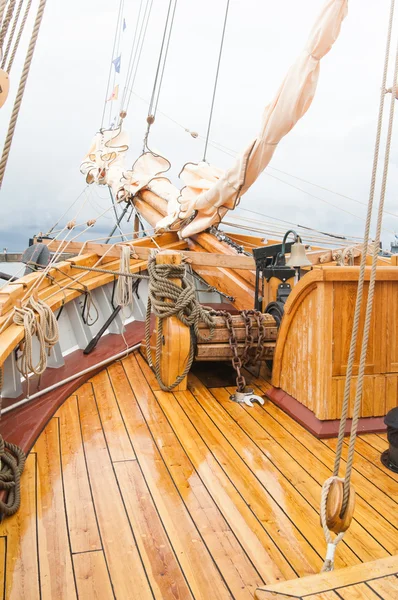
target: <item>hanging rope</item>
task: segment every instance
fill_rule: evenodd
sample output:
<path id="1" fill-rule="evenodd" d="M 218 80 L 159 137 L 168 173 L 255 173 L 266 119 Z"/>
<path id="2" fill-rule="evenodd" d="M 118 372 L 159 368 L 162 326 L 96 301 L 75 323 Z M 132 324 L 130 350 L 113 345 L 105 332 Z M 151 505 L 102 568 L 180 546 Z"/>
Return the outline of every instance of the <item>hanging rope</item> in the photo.
<path id="1" fill-rule="evenodd" d="M 194 333 L 199 340 L 207 340 L 212 337 L 214 328 L 214 320 L 208 308 L 200 305 L 196 298 L 196 291 L 194 285 L 187 279 L 185 265 L 156 264 L 156 251 L 152 251 L 148 261 L 149 286 L 148 291 L 148 300 L 145 327 L 146 353 L 149 366 L 153 369 L 162 391 L 170 391 L 180 384 L 189 372 L 194 358 L 195 350 Z M 171 385 L 165 385 L 161 376 L 160 362 L 163 339 L 163 320 L 175 315 L 185 326 L 190 327 L 191 339 L 189 356 L 184 370 Z M 153 365 L 150 348 L 150 327 L 151 309 L 158 319 L 158 323 L 156 340 L 155 365 Z M 199 329 L 199 322 L 204 322 L 210 330 L 210 337 L 203 338 Z M 170 279 L 178 279 L 182 282 L 180 287 Z"/>
<path id="2" fill-rule="evenodd" d="M 27 305 L 20 308 L 15 306 L 13 320 L 16 325 L 21 325 L 24 329 L 24 340 L 21 354 L 17 362 L 17 368 L 29 384 L 29 375 L 32 373 L 40 376 L 45 370 L 47 366 L 47 354 L 59 339 L 58 323 L 53 312 L 41 299 L 35 299 L 31 296 Z M 37 363 L 34 363 L 33 354 L 33 337 L 37 337 L 39 348 L 39 357 Z"/>
<path id="3" fill-rule="evenodd" d="M 121 250 L 120 267 L 120 273 L 117 284 L 115 296 L 116 305 L 123 307 L 123 308 L 132 304 L 133 300 L 133 278 L 126 276 L 130 274 L 130 259 L 131 251 L 129 246 L 122 246 Z"/>
<path id="4" fill-rule="evenodd" d="M 17 9 L 13 22 L 13 23 L 10 34 L 8 38 L 6 49 L 3 58 L 1 65 L 1 69 L 5 69 L 5 65 L 11 46 L 16 29 L 16 28 L 19 18 L 21 12 L 22 6 L 24 0 L 20 0 Z"/>
<path id="5" fill-rule="evenodd" d="M 13 138 L 20 109 L 32 60 L 43 16 L 46 3 L 46 0 L 40 0 L 35 22 L 32 33 L 18 89 L 11 117 L 0 163 L 0 188 L 1 188 Z"/>
<path id="6" fill-rule="evenodd" d="M 148 144 L 147 144 L 151 126 L 155 120 L 163 79 L 165 68 L 174 21 L 175 13 L 177 4 L 177 0 L 169 0 L 169 4 L 165 24 L 156 73 L 149 105 L 147 119 L 147 130 L 144 138 L 143 153 L 148 148 Z M 173 1 L 174 1 L 173 11 L 172 9 Z"/>
<path id="7" fill-rule="evenodd" d="M 6 71 L 9 75 L 16 55 L 25 25 L 28 17 L 32 2 L 32 0 L 28 0 L 28 2 L 21 22 L 17 36 L 6 68 Z"/>
<path id="8" fill-rule="evenodd" d="M 343 493 L 340 516 L 343 517 L 348 505 L 351 489 L 351 478 L 362 395 L 368 344 L 375 286 L 377 261 L 380 244 L 381 230 L 391 144 L 394 111 L 398 72 L 398 47 L 397 45 L 395 60 L 393 93 L 391 99 L 384 165 L 377 220 L 375 242 L 373 248 L 372 263 L 366 307 L 365 321 L 362 342 L 353 414 L 345 475 L 343 482 Z M 331 543 L 327 537 L 331 535 L 326 522 L 326 507 L 328 494 L 333 481 L 339 482 L 339 474 L 345 430 L 348 413 L 351 383 L 357 343 L 365 277 L 366 257 L 367 252 L 362 252 L 352 334 L 348 358 L 343 402 L 333 475 L 324 485 L 322 489 L 321 519 L 328 546 L 328 552 L 322 571 L 332 570 L 334 566 L 334 552 L 337 545 L 344 535 L 343 530 L 333 542 L 334 550 L 331 549 Z M 390 12 L 380 99 L 378 120 L 368 206 L 364 237 L 364 248 L 368 248 L 370 228 L 376 183 L 384 108 L 385 94 L 395 2 L 392 0 Z"/>
<path id="9" fill-rule="evenodd" d="M 206 161 L 207 149 L 208 149 L 209 139 L 211 127 L 214 108 L 216 94 L 219 74 L 224 42 L 226 28 L 228 16 L 229 6 L 229 0 L 227 0 L 223 27 L 220 47 L 218 60 L 215 79 L 212 99 L 210 111 L 207 131 L 204 149 L 203 161 Z"/>
<path id="10" fill-rule="evenodd" d="M 2 22 L 5 9 L 6 5 L 8 0 L 0 0 L 0 27 Z"/>
<path id="11" fill-rule="evenodd" d="M 16 0 L 10 0 L 8 6 L 6 14 L 1 24 L 0 35 L 0 50 L 2 50 L 5 38 L 7 34 L 8 28 L 12 19 L 15 6 L 16 2 Z"/>

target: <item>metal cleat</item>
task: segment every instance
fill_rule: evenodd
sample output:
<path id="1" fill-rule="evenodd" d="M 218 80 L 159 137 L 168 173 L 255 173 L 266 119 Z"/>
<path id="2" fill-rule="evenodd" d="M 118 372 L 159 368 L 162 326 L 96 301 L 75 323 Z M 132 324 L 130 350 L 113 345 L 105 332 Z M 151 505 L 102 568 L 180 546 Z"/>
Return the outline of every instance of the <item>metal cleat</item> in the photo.
<path id="1" fill-rule="evenodd" d="M 230 400 L 239 403 L 243 403 L 248 406 L 253 407 L 253 402 L 256 401 L 260 404 L 264 406 L 264 399 L 261 397 L 253 393 L 253 389 L 249 388 L 246 388 L 242 391 L 237 391 L 230 396 Z"/>

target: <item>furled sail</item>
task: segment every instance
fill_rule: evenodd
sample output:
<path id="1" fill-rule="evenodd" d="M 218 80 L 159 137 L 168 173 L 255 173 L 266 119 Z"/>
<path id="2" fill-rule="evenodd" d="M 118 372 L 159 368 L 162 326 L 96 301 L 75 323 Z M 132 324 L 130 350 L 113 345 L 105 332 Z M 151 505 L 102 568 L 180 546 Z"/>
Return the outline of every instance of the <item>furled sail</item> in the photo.
<path id="1" fill-rule="evenodd" d="M 269 163 L 280 141 L 306 112 L 311 104 L 316 90 L 321 60 L 329 51 L 338 37 L 342 22 L 347 13 L 348 0 L 327 0 L 312 30 L 304 50 L 288 72 L 274 100 L 266 107 L 260 132 L 257 137 L 236 160 L 235 164 L 223 173 L 206 163 L 195 165 L 187 163 L 180 176 L 187 185 L 182 190 L 177 202 L 169 205 L 169 214 L 157 224 L 158 228 L 181 229 L 182 237 L 188 237 L 220 222 L 225 213 L 235 207 L 240 198 L 256 180 Z"/>
<path id="2" fill-rule="evenodd" d="M 152 152 L 145 152 L 136 160 L 131 169 L 127 169 L 125 165 L 126 154 L 129 147 L 127 134 L 119 127 L 112 129 L 104 129 L 99 131 L 93 139 L 89 150 L 81 163 L 80 170 L 85 176 L 88 184 L 96 183 L 100 185 L 108 185 L 117 201 L 126 200 L 133 197 L 143 188 L 152 188 L 168 201 L 171 207 L 176 206 L 176 198 L 178 193 L 170 194 L 170 189 L 177 191 L 163 175 L 170 167 L 169 161 L 163 157 Z"/>

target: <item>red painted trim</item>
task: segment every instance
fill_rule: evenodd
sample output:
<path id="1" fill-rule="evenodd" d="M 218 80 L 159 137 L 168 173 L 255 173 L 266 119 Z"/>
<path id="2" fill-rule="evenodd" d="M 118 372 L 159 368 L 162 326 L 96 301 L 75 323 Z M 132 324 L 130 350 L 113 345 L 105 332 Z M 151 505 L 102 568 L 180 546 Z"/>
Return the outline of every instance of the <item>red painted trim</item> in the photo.
<path id="1" fill-rule="evenodd" d="M 1 420 L 0 431 L 7 441 L 18 445 L 28 454 L 39 435 L 53 415 L 66 399 L 79 387 L 104 367 L 99 368 L 84 375 L 4 415 Z M 100 340 L 95 349 L 88 355 L 84 355 L 82 350 L 78 350 L 65 357 L 65 365 L 57 369 L 47 369 L 41 379 L 40 388 L 38 378 L 31 378 L 30 385 L 30 394 L 32 395 L 36 392 L 46 388 L 61 380 L 103 361 L 123 351 L 126 347 L 123 337 L 117 334 L 109 334 Z M 130 348 L 143 340 L 145 327 L 143 322 L 135 321 L 126 326 L 124 337 Z M 26 397 L 26 382 L 23 393 L 18 399 L 3 398 L 3 407 L 9 406 Z"/>
<path id="2" fill-rule="evenodd" d="M 334 420 L 322 421 L 317 418 L 314 413 L 280 388 L 273 388 L 266 391 L 265 395 L 280 408 L 311 433 L 318 438 L 331 438 L 337 436 L 339 428 L 340 420 Z M 377 433 L 386 431 L 386 427 L 384 423 L 384 417 L 359 418 L 358 433 Z M 350 434 L 352 420 L 348 418 L 346 426 L 346 435 Z"/>

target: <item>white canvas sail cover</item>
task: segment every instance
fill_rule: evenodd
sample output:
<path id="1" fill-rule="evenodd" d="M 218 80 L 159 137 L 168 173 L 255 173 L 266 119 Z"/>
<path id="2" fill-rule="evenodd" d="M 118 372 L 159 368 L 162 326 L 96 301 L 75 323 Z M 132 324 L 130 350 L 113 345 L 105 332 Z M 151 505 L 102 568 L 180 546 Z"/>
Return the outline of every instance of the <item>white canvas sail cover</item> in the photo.
<path id="1" fill-rule="evenodd" d="M 182 191 L 177 203 L 173 202 L 169 206 L 169 214 L 157 224 L 159 229 L 167 227 L 174 229 L 181 227 L 181 236 L 188 237 L 220 222 L 225 213 L 235 207 L 238 200 L 251 186 L 269 163 L 280 141 L 306 112 L 311 104 L 316 90 L 320 66 L 320 60 L 328 53 L 339 34 L 342 22 L 347 13 L 348 0 L 327 0 L 312 30 L 304 50 L 288 72 L 275 98 L 265 109 L 261 128 L 257 137 L 236 160 L 235 164 L 223 173 L 204 162 L 194 166 L 190 163 L 184 167 L 181 177 L 187 185 Z M 193 220 L 186 224 L 194 216 Z"/>
<path id="2" fill-rule="evenodd" d="M 150 187 L 163 198 L 167 199 L 170 207 L 176 207 L 176 199 L 179 191 L 171 185 L 168 179 L 163 174 L 169 170 L 170 164 L 166 158 L 152 152 L 145 152 L 136 160 L 131 169 L 127 169 L 125 165 L 127 152 L 129 147 L 128 135 L 119 127 L 112 129 L 100 130 L 93 139 L 89 150 L 81 163 L 80 170 L 85 175 L 87 184 L 96 183 L 100 185 L 107 185 L 111 188 L 114 198 L 119 201 L 132 197 L 143 188 Z"/>

